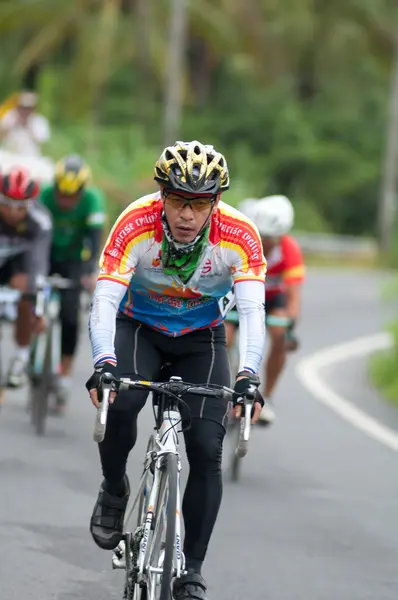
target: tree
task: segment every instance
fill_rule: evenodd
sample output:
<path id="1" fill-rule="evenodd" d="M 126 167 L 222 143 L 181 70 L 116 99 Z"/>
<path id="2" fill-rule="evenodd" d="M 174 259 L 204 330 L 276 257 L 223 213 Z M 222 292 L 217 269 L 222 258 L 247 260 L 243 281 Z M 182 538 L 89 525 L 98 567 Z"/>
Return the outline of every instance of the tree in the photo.
<path id="1" fill-rule="evenodd" d="M 187 0 L 171 0 L 168 52 L 168 59 L 166 63 L 165 74 L 165 103 L 164 126 L 164 141 L 165 145 L 172 143 L 179 136 L 183 98 L 184 60 L 186 48 L 187 6 Z"/>

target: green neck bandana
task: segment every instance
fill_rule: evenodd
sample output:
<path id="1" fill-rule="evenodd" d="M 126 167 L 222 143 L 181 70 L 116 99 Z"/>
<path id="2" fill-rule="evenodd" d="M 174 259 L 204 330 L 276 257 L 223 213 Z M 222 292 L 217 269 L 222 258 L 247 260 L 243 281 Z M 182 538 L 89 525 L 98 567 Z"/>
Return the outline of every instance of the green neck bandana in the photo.
<path id="1" fill-rule="evenodd" d="M 186 284 L 192 276 L 197 267 L 203 252 L 208 242 L 210 227 L 210 225 L 208 225 L 192 251 L 188 253 L 184 253 L 184 252 L 175 248 L 172 242 L 168 241 L 166 235 L 163 235 L 162 244 L 162 258 L 163 270 L 166 275 L 178 276 L 183 283 Z"/>

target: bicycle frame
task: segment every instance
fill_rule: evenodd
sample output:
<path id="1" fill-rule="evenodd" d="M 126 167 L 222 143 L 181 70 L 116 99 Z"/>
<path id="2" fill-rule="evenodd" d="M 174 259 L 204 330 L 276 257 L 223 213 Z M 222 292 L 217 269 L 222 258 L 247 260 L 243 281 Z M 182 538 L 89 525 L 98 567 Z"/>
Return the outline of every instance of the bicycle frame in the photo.
<path id="1" fill-rule="evenodd" d="M 155 437 L 151 436 L 145 459 L 138 492 L 131 506 L 127 508 L 123 525 L 124 534 L 123 539 L 113 553 L 112 560 L 113 569 L 126 569 L 125 597 L 129 599 L 134 598 L 141 598 L 142 589 L 146 587 L 145 600 L 155 600 L 159 586 L 162 599 L 168 597 L 172 578 L 185 574 L 185 558 L 181 545 L 181 498 L 180 483 L 181 461 L 178 449 L 179 441 L 177 426 L 183 420 L 178 406 L 186 392 L 195 395 L 222 398 L 225 392 L 229 394 L 233 392 L 230 388 L 218 386 L 218 389 L 183 382 L 180 377 L 171 377 L 168 382 L 133 381 L 127 378 L 117 379 L 107 372 L 101 379 L 102 400 L 96 415 L 93 439 L 97 442 L 101 442 L 105 435 L 110 393 L 115 390 L 136 389 L 147 389 L 154 393 L 154 406 L 158 407 L 155 416 L 157 433 Z M 137 526 L 130 528 L 129 524 L 139 501 Z M 151 479 L 149 497 L 141 503 L 147 491 L 146 486 L 150 469 Z M 171 507 L 175 514 L 168 513 Z M 168 473 L 164 477 L 163 468 Z"/>
<path id="2" fill-rule="evenodd" d="M 51 275 L 44 278 L 39 278 L 37 282 L 39 288 L 37 296 L 35 312 L 37 316 L 41 317 L 46 316 L 51 325 L 50 332 L 52 336 L 51 344 L 51 373 L 57 374 L 60 362 L 60 331 L 58 323 L 58 319 L 60 311 L 60 290 L 71 288 L 75 283 L 69 279 L 56 275 Z M 38 335 L 33 364 L 33 374 L 41 374 L 48 338 L 48 334 L 46 330 L 42 335 Z"/>
<path id="3" fill-rule="evenodd" d="M 156 454 L 154 478 L 147 509 L 142 541 L 141 541 L 139 558 L 138 563 L 138 583 L 142 580 L 144 573 L 161 575 L 162 571 L 161 567 L 151 567 L 149 564 L 148 548 L 150 547 L 150 539 L 157 539 L 158 529 L 162 519 L 158 518 L 161 510 L 167 511 L 167 503 L 163 501 L 162 494 L 162 490 L 160 489 L 162 469 L 166 455 L 171 454 L 176 454 L 178 463 L 177 489 L 176 531 L 175 540 L 175 571 L 174 576 L 178 577 L 182 575 L 183 555 L 181 548 L 181 527 L 180 518 L 181 510 L 180 487 L 180 481 L 181 461 L 178 451 L 179 439 L 174 425 L 182 419 L 178 410 L 168 410 L 163 413 L 163 422 L 155 438 L 155 446 L 154 453 Z M 154 529 L 152 532 L 152 525 L 155 518 L 156 520 Z M 152 597 L 150 589 L 150 599 Z"/>
<path id="4" fill-rule="evenodd" d="M 60 297 L 59 290 L 47 288 L 45 291 L 45 302 L 47 302 L 47 315 L 52 325 L 50 329 L 50 335 L 52 336 L 51 349 L 51 372 L 56 375 L 60 361 L 60 334 L 59 327 L 57 327 L 57 321 L 60 309 Z M 41 373 L 47 344 L 48 329 L 43 333 L 45 334 L 37 336 L 37 344 L 35 349 L 33 366 L 33 373 L 36 375 Z"/>
<path id="5" fill-rule="evenodd" d="M 178 433 L 175 426 L 181 419 L 181 414 L 177 409 L 163 410 L 163 418 L 154 440 L 154 448 L 147 453 L 138 491 L 132 504 L 126 513 L 124 521 L 124 529 L 128 529 L 127 525 L 132 518 L 140 497 L 144 492 L 145 481 L 149 470 L 154 466 L 153 480 L 150 494 L 146 509 L 146 514 L 139 549 L 137 564 L 136 585 L 140 586 L 145 580 L 148 590 L 148 600 L 154 600 L 156 589 L 163 570 L 161 555 L 156 566 L 150 565 L 151 559 L 152 540 L 157 540 L 158 535 L 161 534 L 160 526 L 165 519 L 161 518 L 162 512 L 167 513 L 167 503 L 166 490 L 161 488 L 161 476 L 164 463 L 168 454 L 173 454 L 177 456 L 177 490 L 176 523 L 174 551 L 174 571 L 173 576 L 178 578 L 185 573 L 185 558 L 181 548 L 181 500 L 180 483 L 181 461 L 178 450 L 179 442 Z M 112 567 L 118 569 L 128 569 L 129 554 L 131 550 L 124 540 L 119 548 L 124 555 L 122 559 L 115 550 L 112 559 Z M 109 393 L 104 384 L 104 396 L 102 405 L 107 404 Z M 125 540 L 129 533 L 135 533 L 126 531 Z"/>

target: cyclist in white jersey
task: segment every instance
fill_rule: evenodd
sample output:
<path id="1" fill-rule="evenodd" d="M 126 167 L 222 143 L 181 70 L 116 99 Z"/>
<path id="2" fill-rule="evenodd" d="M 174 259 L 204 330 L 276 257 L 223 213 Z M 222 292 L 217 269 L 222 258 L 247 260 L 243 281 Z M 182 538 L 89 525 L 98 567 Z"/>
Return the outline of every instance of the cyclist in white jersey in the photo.
<path id="1" fill-rule="evenodd" d="M 111 230 L 100 260 L 100 270 L 91 308 L 89 327 L 95 371 L 86 384 L 94 405 L 98 406 L 97 388 L 102 373 L 153 380 L 157 378 L 164 363 L 171 363 L 172 373 L 189 382 L 228 385 L 230 378 L 223 319 L 235 299 L 241 326 L 240 367 L 236 381 L 234 403 L 252 381 L 260 383 L 257 375 L 263 352 L 265 339 L 264 306 L 266 265 L 257 228 L 246 216 L 221 201 L 221 194 L 230 187 L 226 159 L 212 147 L 194 141 L 189 143 L 179 142 L 164 149 L 155 166 L 155 179 L 160 186 L 160 191 L 133 202 L 119 217 Z M 191 412 L 192 426 L 184 435 L 190 471 L 183 502 L 185 532 L 184 550 L 188 574 L 174 582 L 173 593 L 177 600 L 206 599 L 206 584 L 200 572 L 221 502 L 222 490 L 221 465 L 222 447 L 228 415 L 227 401 L 212 399 L 201 400 L 188 396 L 186 400 Z M 146 392 L 124 391 L 119 393 L 109 410 L 105 440 L 98 445 L 104 477 L 90 523 L 90 530 L 96 544 L 104 549 L 114 549 L 121 539 L 124 514 L 130 491 L 126 470 L 128 456 L 137 439 L 137 416 L 147 398 Z M 263 403 L 259 395 L 253 419 L 257 419 Z"/>

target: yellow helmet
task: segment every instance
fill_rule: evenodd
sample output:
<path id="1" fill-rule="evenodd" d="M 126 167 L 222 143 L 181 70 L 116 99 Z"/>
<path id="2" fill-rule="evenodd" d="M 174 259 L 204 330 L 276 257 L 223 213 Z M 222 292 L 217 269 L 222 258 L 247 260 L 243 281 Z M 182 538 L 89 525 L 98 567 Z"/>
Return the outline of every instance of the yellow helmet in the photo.
<path id="1" fill-rule="evenodd" d="M 174 191 L 196 194 L 217 194 L 229 189 L 229 174 L 227 164 L 223 155 L 219 153 L 210 145 L 204 145 L 197 141 L 187 142 L 176 141 L 174 145 L 166 147 L 156 163 L 154 171 L 154 179 L 163 186 Z"/>
<path id="2" fill-rule="evenodd" d="M 58 191 L 65 196 L 71 196 L 77 193 L 87 184 L 91 177 L 91 171 L 88 165 L 84 162 L 82 158 L 77 155 L 70 155 L 60 160 L 56 165 L 55 170 L 55 181 Z"/>

